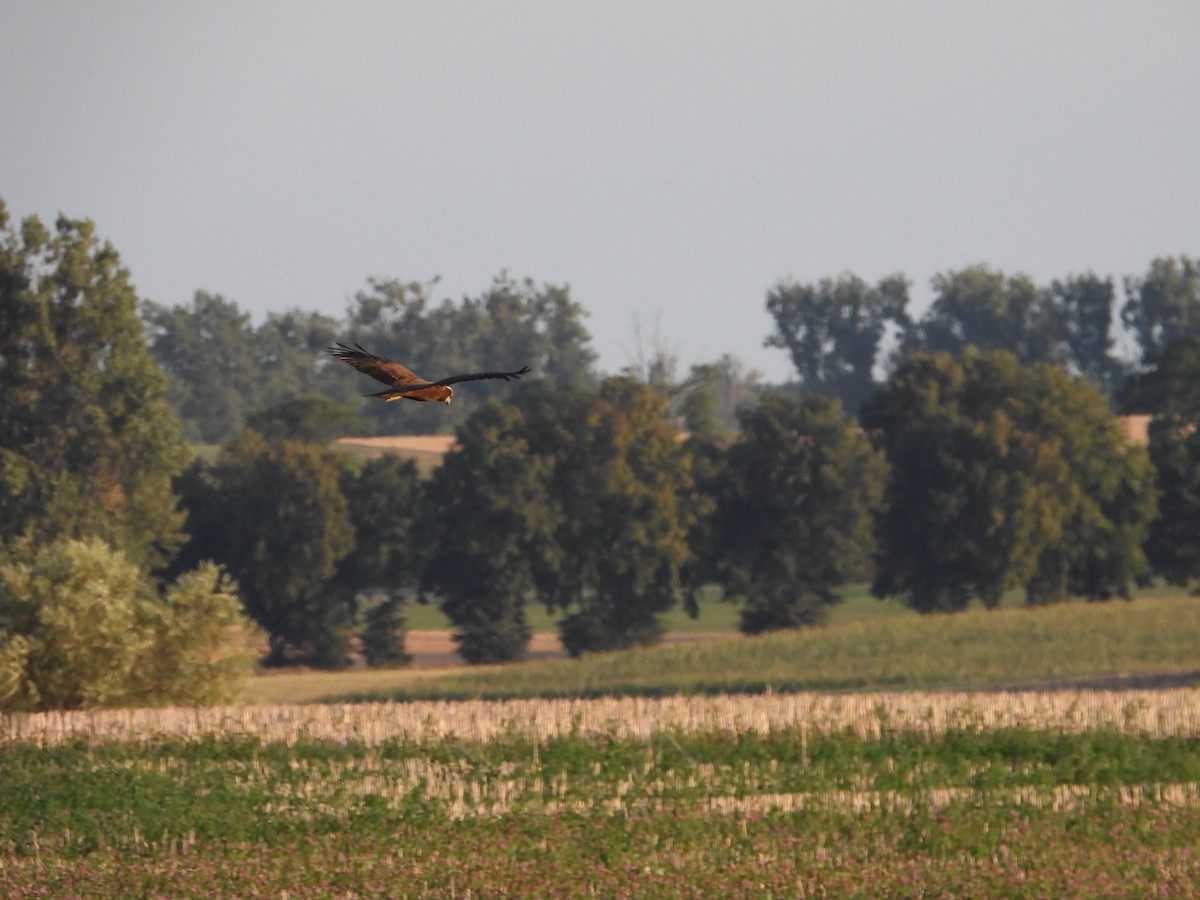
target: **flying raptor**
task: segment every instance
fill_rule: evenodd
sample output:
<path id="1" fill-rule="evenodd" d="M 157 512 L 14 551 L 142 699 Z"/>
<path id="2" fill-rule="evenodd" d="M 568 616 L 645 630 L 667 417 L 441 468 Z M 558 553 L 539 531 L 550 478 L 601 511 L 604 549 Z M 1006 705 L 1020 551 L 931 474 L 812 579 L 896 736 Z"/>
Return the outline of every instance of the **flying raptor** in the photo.
<path id="1" fill-rule="evenodd" d="M 339 343 L 325 351 L 363 373 L 389 386 L 387 390 L 365 395 L 380 398 L 387 402 L 399 399 L 407 399 L 426 402 L 431 401 L 451 402 L 454 392 L 451 385 L 461 382 L 490 379 L 517 380 L 530 371 L 528 365 L 514 372 L 486 372 L 454 375 L 435 381 L 427 381 L 399 363 L 370 353 L 358 344 L 351 347 Z"/>

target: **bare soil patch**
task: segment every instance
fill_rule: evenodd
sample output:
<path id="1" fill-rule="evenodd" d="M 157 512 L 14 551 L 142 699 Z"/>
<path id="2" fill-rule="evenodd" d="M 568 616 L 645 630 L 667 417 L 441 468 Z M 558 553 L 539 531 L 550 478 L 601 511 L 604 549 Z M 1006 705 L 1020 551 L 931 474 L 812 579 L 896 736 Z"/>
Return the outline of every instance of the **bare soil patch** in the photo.
<path id="1" fill-rule="evenodd" d="M 413 656 L 412 668 L 441 668 L 467 665 L 459 654 L 451 632 L 441 631 L 408 630 L 406 641 L 406 651 Z M 533 635 L 524 658 L 530 660 L 562 659 L 568 657 L 558 635 L 553 633 L 538 633 Z M 733 637 L 729 632 L 670 633 L 664 636 L 663 644 L 677 644 L 698 642 Z"/>
<path id="2" fill-rule="evenodd" d="M 399 435 L 395 436 L 363 437 L 342 437 L 335 442 L 340 445 L 355 446 L 388 451 L 404 451 L 418 453 L 433 453 L 444 454 L 452 448 L 456 440 L 453 435 Z"/>

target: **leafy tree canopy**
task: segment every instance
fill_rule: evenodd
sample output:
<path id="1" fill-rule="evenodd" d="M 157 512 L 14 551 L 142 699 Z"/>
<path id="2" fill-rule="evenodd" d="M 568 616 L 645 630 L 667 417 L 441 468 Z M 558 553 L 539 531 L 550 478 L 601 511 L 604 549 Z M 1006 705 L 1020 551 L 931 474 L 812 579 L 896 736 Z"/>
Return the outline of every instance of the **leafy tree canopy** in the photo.
<path id="1" fill-rule="evenodd" d="M 902 364 L 882 390 L 864 407 L 862 421 L 886 451 L 892 470 L 878 527 L 879 551 L 873 591 L 879 596 L 898 595 L 921 611 L 962 609 L 973 596 L 994 607 L 1006 589 L 1024 587 L 1033 603 L 1059 599 L 1070 589 L 1098 598 L 1126 593 L 1131 580 L 1145 568 L 1140 546 L 1155 504 L 1144 451 L 1128 445 L 1102 394 L 1053 365 L 1022 366 L 1013 354 L 967 352 L 959 358 L 944 354 L 916 354 Z"/>
<path id="2" fill-rule="evenodd" d="M 766 308 L 775 321 L 775 330 L 765 341 L 766 346 L 780 347 L 788 351 L 805 391 L 818 391 L 837 398 L 853 413 L 875 388 L 874 370 L 880 361 L 882 341 L 890 328 L 901 328 L 907 325 L 908 283 L 903 276 L 893 275 L 872 286 L 848 272 L 837 279 L 824 279 L 817 284 L 780 283 L 767 295 Z"/>
<path id="3" fill-rule="evenodd" d="M 1059 333 L 1063 356 L 1069 368 L 1111 395 L 1120 387 L 1125 376 L 1126 365 L 1115 356 L 1112 330 L 1116 312 L 1115 293 L 1112 279 L 1088 273 L 1052 282 L 1050 290 L 1054 326 Z"/>
<path id="4" fill-rule="evenodd" d="M 0 542 L 23 537 L 40 545 L 61 537 L 98 536 L 122 551 L 135 566 L 164 564 L 181 541 L 180 517 L 171 494 L 171 478 L 185 465 L 190 454 L 167 405 L 167 381 L 148 352 L 137 313 L 137 297 L 114 247 L 97 239 L 93 222 L 60 217 L 51 233 L 33 216 L 13 230 L 5 205 L 0 200 Z"/>
<path id="5" fill-rule="evenodd" d="M 421 540 L 423 511 L 422 500 L 423 485 L 415 462 L 391 454 L 367 461 L 359 470 L 344 468 L 341 478 L 341 490 L 346 499 L 354 537 L 354 549 L 338 563 L 338 583 L 352 585 L 356 590 L 376 589 L 397 597 L 407 588 L 416 588 L 424 561 L 423 553 L 428 543 Z"/>
<path id="6" fill-rule="evenodd" d="M 938 274 L 932 280 L 935 297 L 926 315 L 904 334 L 902 350 L 907 351 L 962 353 L 969 346 L 981 351 L 1001 350 L 1012 353 L 1022 362 L 1060 362 L 1058 321 L 1051 296 L 1025 275 L 1007 276 L 984 265 Z"/>
<path id="7" fill-rule="evenodd" d="M 346 407 L 320 395 L 302 394 L 287 399 L 270 407 L 249 413 L 246 417 L 246 426 L 269 439 L 323 444 L 338 436 L 352 432 L 357 422 L 355 414 Z"/>
<path id="8" fill-rule="evenodd" d="M 1200 423 L 1200 334 L 1181 338 L 1166 346 L 1153 362 L 1149 370 L 1131 377 L 1121 395 L 1121 405 L 1127 413 L 1149 414 L 1169 419 L 1177 424 Z"/>
<path id="9" fill-rule="evenodd" d="M 1171 583 L 1182 586 L 1200 579 L 1200 468 L 1200 335 L 1191 335 L 1172 342 L 1161 352 L 1153 369 L 1131 378 L 1122 398 L 1126 411 L 1153 415 L 1149 430 L 1149 451 L 1160 493 L 1159 514 L 1152 525 L 1146 549 L 1153 570 Z"/>
<path id="10" fill-rule="evenodd" d="M 847 423 L 837 400 L 812 394 L 798 401 L 769 392 L 755 409 L 742 414 L 742 437 L 728 449 L 717 488 L 712 545 L 717 577 L 729 593 L 745 597 L 740 629 L 750 633 L 815 624 L 823 619 L 829 606 L 839 600 L 835 588 L 867 569 L 872 545 L 872 523 L 881 501 L 885 468 L 883 454 L 873 448 L 862 432 Z"/>
<path id="11" fill-rule="evenodd" d="M 331 580 L 339 563 L 353 548 L 354 537 L 347 504 L 339 483 L 343 462 L 333 451 L 294 442 L 268 442 L 252 431 L 225 447 L 212 466 L 198 461 L 176 483 L 188 517 L 189 540 L 177 564 L 185 569 L 207 559 L 221 564 L 237 579 L 247 613 L 268 633 L 270 644 L 269 665 L 297 661 L 321 665 L 341 665 L 346 659 L 345 633 L 353 597 Z"/>
<path id="12" fill-rule="evenodd" d="M 531 635 L 523 607 L 533 596 L 539 554 L 549 554 L 560 512 L 549 495 L 549 478 L 555 462 L 547 447 L 531 440 L 526 416 L 515 407 L 489 403 L 466 420 L 458 431 L 457 448 L 449 453 L 427 487 L 427 506 L 430 516 L 421 529 L 433 550 L 423 584 L 441 597 L 441 606 L 454 624 L 461 653 L 469 662 L 499 662 L 520 658 Z"/>
<path id="13" fill-rule="evenodd" d="M 469 418 L 459 430 L 457 449 L 449 454 L 428 486 L 426 536 L 434 551 L 424 576 L 427 588 L 439 594 L 443 608 L 455 623 L 462 652 L 473 661 L 512 659 L 522 653 L 530 636 L 523 605 L 534 598 L 566 614 L 560 625 L 564 643 L 572 654 L 654 642 L 662 635 L 659 615 L 679 599 L 681 571 L 689 556 L 687 534 L 695 516 L 689 460 L 666 416 L 667 399 L 654 389 L 623 378 L 607 380 L 594 392 L 561 391 L 537 382 L 512 405 L 490 404 Z"/>
<path id="14" fill-rule="evenodd" d="M 339 337 L 339 324 L 332 317 L 295 310 L 270 314 L 262 325 L 255 328 L 248 314 L 223 296 L 197 291 L 190 304 L 166 307 L 146 301 L 140 313 L 146 324 L 151 351 L 170 378 L 172 406 L 184 422 L 190 438 L 207 443 L 223 443 L 238 435 L 251 412 L 285 403 L 293 396 L 319 393 L 345 408 L 357 402 L 357 392 L 347 383 L 326 377 L 327 364 L 319 352 Z"/>
<path id="15" fill-rule="evenodd" d="M 1173 342 L 1200 331 L 1200 261 L 1185 255 L 1178 258 L 1169 257 L 1155 258 L 1144 275 L 1127 277 L 1125 281 L 1126 302 L 1121 311 L 1122 322 L 1137 335 L 1143 365 L 1152 365 Z"/>
<path id="16" fill-rule="evenodd" d="M 684 499 L 693 487 L 690 459 L 666 416 L 667 398 L 652 388 L 622 377 L 603 381 L 597 393 L 577 410 L 578 422 L 570 430 L 575 436 L 556 461 L 554 484 L 561 515 L 556 540 L 562 556 L 558 565 L 541 573 L 538 590 L 547 606 L 570 611 L 560 626 L 564 645 L 573 655 L 587 650 L 605 650 L 657 642 L 662 634 L 660 615 L 677 601 L 681 588 L 681 574 L 690 554 L 687 539 L 696 509 Z"/>

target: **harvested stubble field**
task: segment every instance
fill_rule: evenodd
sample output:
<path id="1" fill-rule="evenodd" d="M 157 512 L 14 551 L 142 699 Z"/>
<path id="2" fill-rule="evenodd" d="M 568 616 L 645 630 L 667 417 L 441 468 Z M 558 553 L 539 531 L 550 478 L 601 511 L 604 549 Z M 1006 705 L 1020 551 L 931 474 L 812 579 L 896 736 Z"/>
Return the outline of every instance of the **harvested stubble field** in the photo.
<path id="1" fill-rule="evenodd" d="M 1200 891 L 1200 691 L 826 694 L 296 705 L 38 714 L 4 718 L 0 752 L 0 896 L 29 896 L 679 896 L 911 896 L 926 893 L 979 896 L 1182 896 Z"/>
<path id="2" fill-rule="evenodd" d="M 1107 604 L 932 617 L 862 618 L 817 631 L 750 639 L 694 640 L 663 648 L 465 671 L 438 666 L 390 674 L 372 688 L 382 702 L 260 703 L 204 709 L 118 710 L 0 716 L 0 896 L 547 896 L 1200 896 L 1200 689 L 1200 607 L 1191 597 L 1171 596 Z M 298 677 L 308 697 L 363 689 L 334 675 L 259 678 L 273 689 Z M 1058 683 L 1054 690 L 1017 690 L 1030 684 Z M 1095 689 L 1135 683 L 1146 690 Z"/>

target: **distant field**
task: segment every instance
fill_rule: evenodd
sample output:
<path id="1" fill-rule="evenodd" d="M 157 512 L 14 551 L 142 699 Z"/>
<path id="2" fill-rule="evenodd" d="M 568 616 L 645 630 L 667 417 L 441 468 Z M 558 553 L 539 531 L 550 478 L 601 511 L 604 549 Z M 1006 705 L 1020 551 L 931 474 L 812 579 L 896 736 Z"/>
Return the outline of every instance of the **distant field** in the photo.
<path id="1" fill-rule="evenodd" d="M 261 676 L 252 681 L 246 698 L 255 702 L 301 702 L 333 697 L 405 698 L 522 697 L 752 693 L 767 691 L 905 689 L 990 689 L 1014 686 L 1200 684 L 1200 602 L 1176 592 L 1107 604 L 1072 603 L 1040 608 L 1017 607 L 925 617 L 902 611 L 834 622 L 823 628 L 753 637 L 675 632 L 673 642 L 660 647 L 498 666 Z"/>
<path id="2" fill-rule="evenodd" d="M 453 447 L 456 438 L 452 435 L 399 435 L 397 436 L 365 437 L 346 437 L 338 439 L 334 442 L 336 447 L 361 459 L 371 459 L 387 454 L 393 454 L 405 458 L 414 460 L 423 471 L 427 471 L 439 465 L 444 455 Z"/>

